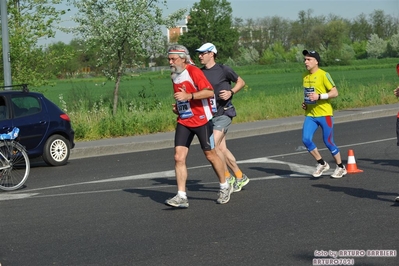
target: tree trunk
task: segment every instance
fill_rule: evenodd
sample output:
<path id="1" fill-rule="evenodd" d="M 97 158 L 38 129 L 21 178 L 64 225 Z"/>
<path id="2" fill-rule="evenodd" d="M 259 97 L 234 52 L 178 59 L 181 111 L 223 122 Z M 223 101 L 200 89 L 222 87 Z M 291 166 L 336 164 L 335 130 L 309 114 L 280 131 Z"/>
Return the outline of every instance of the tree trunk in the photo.
<path id="1" fill-rule="evenodd" d="M 113 116 L 116 116 L 118 103 L 118 94 L 120 82 L 122 75 L 122 65 L 120 65 L 116 78 L 114 91 L 113 108 Z"/>

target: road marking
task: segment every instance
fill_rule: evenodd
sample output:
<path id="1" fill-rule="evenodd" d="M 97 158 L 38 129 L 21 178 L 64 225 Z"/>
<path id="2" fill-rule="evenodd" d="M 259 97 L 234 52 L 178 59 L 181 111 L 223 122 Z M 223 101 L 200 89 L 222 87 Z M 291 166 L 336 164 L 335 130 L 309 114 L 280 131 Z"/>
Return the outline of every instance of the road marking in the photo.
<path id="1" fill-rule="evenodd" d="M 339 145 L 339 148 L 342 149 L 342 148 L 358 146 L 365 145 L 382 142 L 395 140 L 396 142 L 397 138 L 395 136 L 394 138 L 390 138 L 379 140 L 364 142 L 357 143 L 344 145 Z M 296 155 L 306 153 L 308 153 L 307 149 L 303 151 L 298 151 L 290 153 L 275 155 L 269 156 L 266 158 L 276 158 L 280 157 Z M 319 151 L 323 151 L 328 150 L 327 148 L 318 148 Z"/>
<path id="2" fill-rule="evenodd" d="M 117 182 L 135 180 L 158 178 L 169 178 L 175 176 L 175 170 L 170 170 L 168 171 L 163 171 L 144 174 L 99 180 L 54 186 L 34 189 L 24 190 L 24 193 L 18 193 L 18 191 L 1 193 L 0 196 L 0 200 L 9 200 L 22 199 L 32 197 L 38 198 L 39 197 L 48 197 L 72 195 L 87 194 L 110 192 L 120 191 L 124 189 L 117 189 L 94 191 L 64 193 L 60 193 L 51 195 L 40 195 L 39 191 L 56 189 L 75 186 L 89 185 L 110 182 Z M 315 168 L 294 163 L 289 163 L 264 157 L 262 158 L 258 158 L 236 162 L 239 163 L 251 164 L 270 163 L 287 165 L 293 173 L 280 176 L 279 175 L 251 178 L 251 181 L 284 178 L 291 178 L 308 176 Z M 201 165 L 203 166 L 192 167 L 188 169 L 197 169 L 211 166 L 209 165 Z M 163 186 L 156 186 L 157 189 L 171 187 L 171 185 L 165 185 Z M 140 189 L 154 189 L 154 185 L 149 187 L 140 187 Z M 219 182 L 207 182 L 205 183 L 200 183 L 203 185 L 214 184 Z"/>
<path id="3" fill-rule="evenodd" d="M 3 192 L 5 193 L 0 194 L 0 201 L 7 200 L 23 199 L 31 197 L 40 194 L 38 193 L 18 193 L 18 194 Z"/>
<path id="4" fill-rule="evenodd" d="M 110 192 L 120 191 L 124 189 L 101 190 L 97 191 L 76 192 L 48 195 L 39 195 L 39 191 L 56 189 L 74 186 L 79 186 L 110 182 L 117 182 L 135 180 L 156 178 L 165 177 L 169 178 L 175 176 L 175 170 L 169 170 L 167 171 L 163 171 L 144 174 L 99 180 L 62 185 L 41 188 L 31 189 L 25 189 L 23 193 L 18 193 L 18 191 L 0 193 L 0 201 L 5 200 L 24 199 L 32 197 L 38 198 L 39 197 L 49 197 L 71 195 L 86 194 Z M 238 164 L 251 164 L 270 163 L 287 165 L 293 173 L 285 175 L 279 175 L 251 178 L 251 181 L 255 181 L 287 178 L 310 177 L 315 167 L 271 159 L 272 158 L 283 157 L 307 153 L 307 151 L 299 151 L 297 152 L 289 153 L 257 158 L 245 160 L 237 161 Z M 346 145 L 341 145 L 340 148 L 357 146 L 388 141 L 396 140 L 396 138 L 385 139 L 365 142 Z M 206 167 L 210 167 L 210 165 L 203 165 L 201 166 L 191 167 L 187 169 L 197 169 Z M 172 185 L 166 185 L 164 186 L 156 186 L 157 189 L 170 187 Z M 151 186 L 149 187 L 141 187 L 141 189 L 150 189 L 155 187 Z M 214 184 L 218 182 L 208 182 L 200 184 Z M 323 148 L 318 150 L 320 151 L 327 150 L 327 148 Z M 329 172 L 325 173 L 329 175 Z"/>

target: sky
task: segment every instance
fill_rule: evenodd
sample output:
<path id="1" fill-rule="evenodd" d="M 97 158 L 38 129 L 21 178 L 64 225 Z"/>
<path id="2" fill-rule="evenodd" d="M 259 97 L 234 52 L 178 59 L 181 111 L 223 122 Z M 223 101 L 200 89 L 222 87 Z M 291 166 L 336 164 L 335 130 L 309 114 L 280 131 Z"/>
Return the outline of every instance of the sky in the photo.
<path id="1" fill-rule="evenodd" d="M 333 14 L 348 19 L 352 19 L 363 13 L 367 15 L 371 14 L 374 10 L 383 10 L 386 15 L 390 15 L 399 19 L 399 0 L 312 0 L 228 0 L 231 4 L 233 11 L 233 17 L 243 18 L 244 20 L 250 18 L 255 19 L 276 16 L 291 20 L 297 20 L 299 11 L 306 11 L 312 8 L 313 12 L 312 15 L 316 16 Z M 167 0 L 167 7 L 164 11 L 165 16 L 181 8 L 185 8 L 189 9 L 196 2 L 200 0 Z M 74 35 L 57 32 L 55 38 L 41 41 L 44 44 L 61 41 L 67 43 L 73 38 Z M 70 27 L 74 25 L 69 16 L 76 12 L 73 8 L 70 13 L 63 17 L 63 21 L 62 26 Z M 60 5 L 61 8 L 65 8 L 65 5 Z"/>

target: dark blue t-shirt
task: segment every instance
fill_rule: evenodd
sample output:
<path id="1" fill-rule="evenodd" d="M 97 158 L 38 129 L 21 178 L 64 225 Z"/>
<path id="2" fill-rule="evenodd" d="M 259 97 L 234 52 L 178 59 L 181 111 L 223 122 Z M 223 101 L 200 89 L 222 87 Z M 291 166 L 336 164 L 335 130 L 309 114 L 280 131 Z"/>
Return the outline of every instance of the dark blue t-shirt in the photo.
<path id="1" fill-rule="evenodd" d="M 227 106 L 231 104 L 231 98 L 226 101 L 220 99 L 219 95 L 220 91 L 225 90 L 231 90 L 231 82 L 237 82 L 239 76 L 228 66 L 219 64 L 215 64 L 212 68 L 208 69 L 204 67 L 201 68 L 206 77 L 211 84 L 214 90 L 217 104 L 217 108 L 223 107 Z"/>

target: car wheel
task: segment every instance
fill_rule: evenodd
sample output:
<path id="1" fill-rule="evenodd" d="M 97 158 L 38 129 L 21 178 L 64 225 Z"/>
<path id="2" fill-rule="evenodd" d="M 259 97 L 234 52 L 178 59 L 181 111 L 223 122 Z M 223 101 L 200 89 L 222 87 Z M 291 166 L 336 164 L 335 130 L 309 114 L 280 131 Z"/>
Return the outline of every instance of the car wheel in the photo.
<path id="1" fill-rule="evenodd" d="M 48 165 L 55 166 L 59 166 L 67 164 L 70 154 L 70 144 L 68 140 L 62 136 L 60 135 L 51 135 L 47 140 L 44 147 L 43 155 L 43 159 Z"/>

